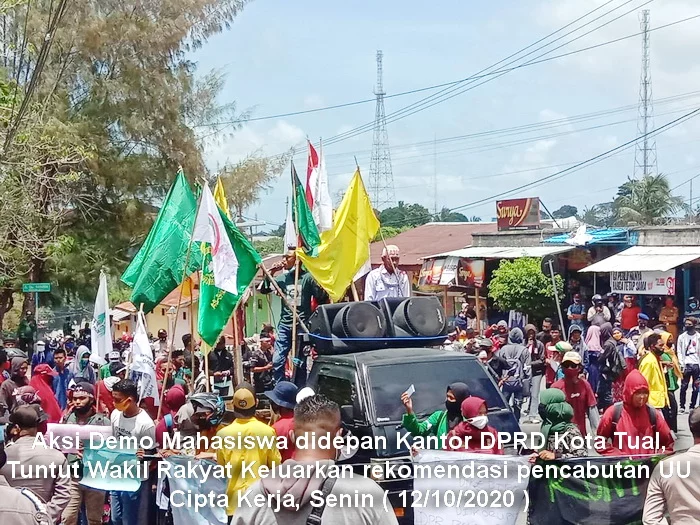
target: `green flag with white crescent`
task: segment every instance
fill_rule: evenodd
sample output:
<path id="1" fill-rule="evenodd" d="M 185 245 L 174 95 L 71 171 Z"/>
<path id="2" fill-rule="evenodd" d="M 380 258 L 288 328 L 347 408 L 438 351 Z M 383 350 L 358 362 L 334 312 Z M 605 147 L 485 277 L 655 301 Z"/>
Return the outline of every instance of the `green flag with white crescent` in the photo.
<path id="1" fill-rule="evenodd" d="M 200 286 L 199 309 L 198 332 L 203 341 L 210 347 L 214 347 L 231 317 L 236 306 L 255 277 L 261 258 L 249 241 L 236 227 L 221 209 L 217 207 L 218 212 L 238 263 L 236 277 L 237 293 L 231 293 L 216 287 L 214 274 L 215 266 L 212 256 L 211 243 L 202 243 L 203 260 L 202 267 L 202 276 Z"/>

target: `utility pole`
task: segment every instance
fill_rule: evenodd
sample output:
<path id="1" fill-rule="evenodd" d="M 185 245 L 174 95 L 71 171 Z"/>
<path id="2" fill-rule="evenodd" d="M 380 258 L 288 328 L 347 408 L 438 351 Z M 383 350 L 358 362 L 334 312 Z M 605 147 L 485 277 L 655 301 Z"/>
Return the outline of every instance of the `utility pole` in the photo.
<path id="1" fill-rule="evenodd" d="M 434 168 L 433 179 L 434 201 L 434 213 L 437 220 L 438 210 L 438 189 L 437 166 L 437 143 L 436 134 L 434 134 L 434 145 L 433 158 Z"/>
<path id="2" fill-rule="evenodd" d="M 383 52 L 379 49 L 376 54 L 377 66 L 377 85 L 375 90 L 376 100 L 376 106 L 373 144 L 370 168 L 369 191 L 373 206 L 380 210 L 396 205 L 392 166 L 388 140 L 384 102 L 385 92 L 383 88 Z"/>
<path id="3" fill-rule="evenodd" d="M 654 139 L 649 137 L 648 133 L 653 129 L 653 107 L 652 84 L 650 64 L 650 10 L 642 10 L 640 24 L 643 37 L 642 56 L 642 64 L 640 82 L 640 88 L 638 116 L 638 135 L 641 139 L 636 143 L 634 174 L 635 179 L 658 172 L 657 160 L 656 143 Z"/>

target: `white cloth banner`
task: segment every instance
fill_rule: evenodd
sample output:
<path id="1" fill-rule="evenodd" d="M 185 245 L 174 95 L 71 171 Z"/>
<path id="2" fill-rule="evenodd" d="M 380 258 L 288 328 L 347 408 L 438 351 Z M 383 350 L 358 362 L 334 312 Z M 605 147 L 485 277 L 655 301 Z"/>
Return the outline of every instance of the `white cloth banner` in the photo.
<path id="1" fill-rule="evenodd" d="M 109 310 L 109 304 L 106 273 L 101 272 L 98 291 L 95 302 L 94 311 L 91 327 L 91 346 L 92 352 L 106 359 L 112 350 L 112 341 Z"/>
<path id="2" fill-rule="evenodd" d="M 667 271 L 648 271 L 626 272 L 610 272 L 610 285 L 612 293 L 624 294 L 669 295 L 675 295 L 676 280 L 675 277 L 675 268 Z"/>
<path id="3" fill-rule="evenodd" d="M 528 466 L 528 457 L 425 450 L 420 452 L 414 460 L 420 467 L 428 467 L 428 474 L 417 475 L 414 481 L 414 497 L 420 497 L 419 505 L 414 506 L 414 525 L 454 524 L 459 525 L 515 525 L 519 514 L 524 508 L 529 475 L 520 480 L 518 475 L 520 466 Z M 460 476 L 450 475 L 449 468 L 459 468 Z"/>
<path id="4" fill-rule="evenodd" d="M 134 334 L 132 345 L 131 365 L 130 370 L 138 375 L 139 399 L 140 400 L 150 397 L 154 398 L 154 406 L 159 406 L 160 402 L 158 392 L 153 351 L 149 342 L 143 313 L 139 311 L 137 324 Z"/>
<path id="5" fill-rule="evenodd" d="M 192 239 L 198 241 L 209 243 L 211 247 L 212 263 L 212 271 L 214 275 L 214 283 L 217 288 L 238 295 L 237 281 L 237 273 L 239 264 L 230 239 L 225 227 L 218 208 L 208 185 L 204 185 L 199 209 L 196 219 Z"/>
<path id="6" fill-rule="evenodd" d="M 294 223 L 293 224 L 292 205 L 289 203 L 287 203 L 287 210 L 285 226 L 284 244 L 283 251 L 285 254 L 290 247 L 296 248 L 298 243 L 298 238 L 296 234 Z"/>
<path id="7" fill-rule="evenodd" d="M 318 175 L 313 193 L 313 206 L 312 213 L 319 232 L 330 230 L 333 226 L 333 206 L 328 187 L 328 177 L 326 169 L 325 161 L 322 150 L 319 157 L 319 162 Z"/>

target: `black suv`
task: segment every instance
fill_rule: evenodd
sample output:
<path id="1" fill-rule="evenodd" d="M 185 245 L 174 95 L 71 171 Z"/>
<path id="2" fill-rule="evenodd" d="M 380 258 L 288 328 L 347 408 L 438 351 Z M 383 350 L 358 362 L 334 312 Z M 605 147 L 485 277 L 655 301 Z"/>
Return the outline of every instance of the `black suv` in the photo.
<path id="1" fill-rule="evenodd" d="M 484 398 L 489 409 L 489 423 L 500 432 L 514 433 L 520 431 L 519 424 L 491 376 L 473 355 L 430 348 L 394 348 L 336 355 L 321 355 L 314 364 L 307 384 L 318 393 L 322 393 L 340 405 L 345 425 L 356 437 L 386 437 L 387 447 L 380 450 L 359 450 L 350 463 L 357 465 L 372 463 L 411 463 L 410 451 L 405 447 L 397 447 L 397 433 L 403 435 L 407 431 L 400 426 L 405 409 L 399 397 L 413 384 L 416 392 L 412 397 L 414 410 L 420 421 L 437 410 L 444 409 L 445 394 L 448 384 L 461 381 L 469 386 L 471 394 Z M 398 496 L 401 490 L 412 490 L 412 479 L 392 479 L 386 476 L 372 476 L 387 492 L 400 523 L 414 523 L 411 508 L 403 508 Z"/>

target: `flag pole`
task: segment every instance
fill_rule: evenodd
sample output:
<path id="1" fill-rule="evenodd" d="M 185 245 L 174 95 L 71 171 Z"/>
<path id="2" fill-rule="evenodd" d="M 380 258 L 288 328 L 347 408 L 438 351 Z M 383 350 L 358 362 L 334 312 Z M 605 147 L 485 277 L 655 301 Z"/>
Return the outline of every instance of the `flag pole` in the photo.
<path id="1" fill-rule="evenodd" d="M 240 298 L 233 311 L 234 339 L 234 352 L 233 356 L 234 364 L 236 385 L 233 386 L 235 391 L 235 386 L 243 381 L 243 370 L 241 350 L 241 343 L 239 337 L 238 308 L 241 302 Z"/>
<path id="2" fill-rule="evenodd" d="M 184 284 L 185 279 L 188 277 L 187 272 L 193 243 L 194 227 L 193 227 L 186 255 L 182 278 L 181 279 L 179 289 L 178 300 L 176 306 L 176 313 L 171 336 L 166 365 L 166 370 L 162 384 L 162 387 L 160 395 L 160 403 L 158 408 L 157 419 L 161 417 L 165 391 L 165 387 L 170 374 L 173 349 L 176 330 L 179 318 L 180 306 L 181 306 Z M 200 195 L 195 212 L 195 220 L 198 215 L 202 199 Z M 180 165 L 180 171 L 182 168 Z"/>
<path id="3" fill-rule="evenodd" d="M 190 329 L 191 361 L 191 368 L 190 387 L 192 392 L 194 390 L 195 376 L 194 378 L 195 370 L 195 354 L 194 347 L 195 349 L 194 328 L 194 299 L 193 295 L 194 291 L 194 285 L 191 276 L 188 277 L 190 292 Z"/>
<path id="4" fill-rule="evenodd" d="M 208 355 L 212 350 L 210 347 L 209 352 L 202 352 L 204 360 L 203 364 L 206 378 L 206 392 L 209 393 L 211 388 L 209 377 L 209 362 Z M 202 340 L 202 346 L 205 350 L 208 346 L 206 341 Z"/>
<path id="5" fill-rule="evenodd" d="M 277 293 L 288 308 L 292 311 L 292 306 L 287 299 L 285 295 L 269 271 L 264 265 L 264 264 L 260 262 L 259 267 L 263 272 Z M 297 320 L 301 328 L 307 333 L 311 332 L 310 331 L 307 326 L 301 318 L 297 316 Z M 272 312 L 271 305 L 268 306 Z M 296 312 L 293 313 L 296 315 Z"/>
<path id="6" fill-rule="evenodd" d="M 296 356 L 296 351 L 297 321 L 299 318 L 297 310 L 297 304 L 299 297 L 298 287 L 300 262 L 295 252 L 295 267 L 294 290 L 294 301 L 292 305 L 292 314 L 293 318 L 291 347 L 287 357 L 287 362 L 291 365 L 292 373 L 294 368 L 293 364 L 293 360 Z M 298 178 L 295 170 L 292 168 L 292 175 L 294 179 L 292 181 L 292 194 L 293 200 L 292 204 L 294 212 L 293 217 L 299 213 L 297 205 L 297 186 Z M 294 224 L 297 241 L 297 245 L 299 245 L 299 229 L 298 225 L 299 217 L 295 217 Z"/>
<path id="7" fill-rule="evenodd" d="M 133 362 L 133 334 L 132 336 L 131 349 L 129 353 L 129 357 L 126 370 L 125 377 L 128 378 L 130 373 Z M 144 303 L 140 303 L 138 317 L 139 321 L 143 315 L 143 311 Z M 138 320 L 137 323 L 138 326 Z"/>

